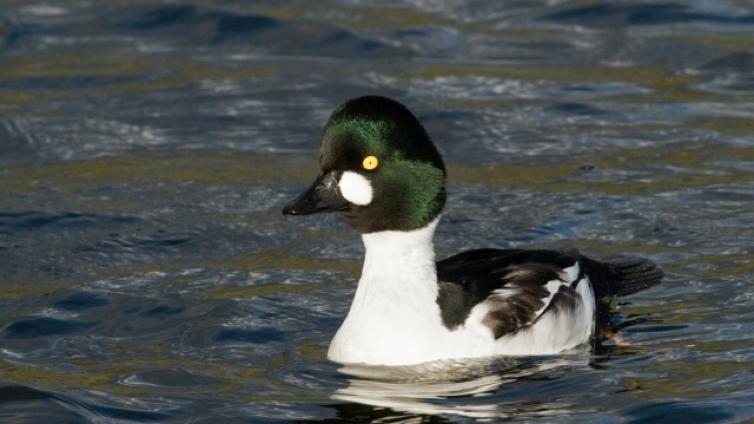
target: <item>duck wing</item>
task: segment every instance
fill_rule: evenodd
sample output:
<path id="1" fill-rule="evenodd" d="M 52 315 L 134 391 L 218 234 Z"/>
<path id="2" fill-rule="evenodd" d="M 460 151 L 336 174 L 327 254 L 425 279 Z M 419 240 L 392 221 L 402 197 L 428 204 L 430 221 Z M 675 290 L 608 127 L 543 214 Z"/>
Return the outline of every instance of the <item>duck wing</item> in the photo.
<path id="1" fill-rule="evenodd" d="M 562 312 L 572 311 L 577 308 L 580 302 L 594 302 L 599 316 L 604 316 L 613 297 L 631 294 L 660 283 L 663 274 L 652 262 L 638 258 L 623 258 L 601 262 L 587 258 L 573 251 L 507 249 L 477 249 L 463 252 L 442 260 L 436 263 L 439 290 L 437 299 L 444 325 L 453 330 L 464 323 L 476 305 L 483 303 L 487 306 L 482 323 L 491 329 L 496 339 L 536 323 L 539 318 L 553 309 Z M 576 290 L 579 284 L 591 284 L 594 298 L 583 300 Z"/>

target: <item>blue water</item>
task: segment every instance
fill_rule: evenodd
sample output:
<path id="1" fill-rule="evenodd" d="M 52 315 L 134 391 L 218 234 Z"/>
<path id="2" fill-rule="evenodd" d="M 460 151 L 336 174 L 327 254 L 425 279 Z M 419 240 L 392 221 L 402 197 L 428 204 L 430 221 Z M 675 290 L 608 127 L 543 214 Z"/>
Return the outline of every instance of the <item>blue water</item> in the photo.
<path id="1" fill-rule="evenodd" d="M 754 419 L 754 7 L 749 1 L 678 1 L 658 3 L 577 1 L 364 2 L 117 1 L 71 2 L 0 2 L 0 423 L 147 422 L 196 423 L 363 422 L 472 422 L 482 420 L 541 423 L 749 422 Z M 424 123 L 449 164 L 449 201 L 436 239 L 440 257 L 473 247 L 570 246 L 596 257 L 625 253 L 650 257 L 667 271 L 664 285 L 621 300 L 615 322 L 624 327 L 616 340 L 562 356 L 456 364 L 448 369 L 341 369 L 324 358 L 328 343 L 347 311 L 363 253 L 359 238 L 334 216 L 285 219 L 279 209 L 315 176 L 319 133 L 330 111 L 344 99 L 368 93 L 387 95 L 406 103 Z"/>

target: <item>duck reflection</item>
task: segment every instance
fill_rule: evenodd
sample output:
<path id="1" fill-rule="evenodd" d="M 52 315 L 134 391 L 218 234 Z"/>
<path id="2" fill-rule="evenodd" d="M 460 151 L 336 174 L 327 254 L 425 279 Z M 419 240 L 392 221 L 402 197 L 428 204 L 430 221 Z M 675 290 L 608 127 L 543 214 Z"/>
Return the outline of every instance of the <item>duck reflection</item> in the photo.
<path id="1" fill-rule="evenodd" d="M 611 360 L 641 353 L 642 349 L 624 342 L 617 334 L 628 327 L 657 320 L 644 316 L 612 314 L 600 318 L 601 332 L 589 346 L 583 346 L 568 353 L 554 356 L 504 357 L 440 361 L 410 366 L 383 366 L 349 365 L 341 367 L 338 371 L 346 375 L 347 385 L 331 394 L 331 399 L 346 402 L 322 406 L 336 410 L 334 418 L 302 422 L 335 423 L 449 423 L 455 417 L 465 417 L 473 420 L 488 421 L 545 417 L 567 416 L 579 412 L 587 412 L 588 408 L 563 399 L 574 399 L 562 387 L 574 384 L 563 381 L 574 372 L 580 373 L 585 370 L 604 369 Z"/>
<path id="2" fill-rule="evenodd" d="M 522 402 L 518 396 L 508 401 L 501 391 L 505 386 L 514 382 L 556 379 L 559 373 L 569 368 L 588 365 L 590 356 L 586 353 L 566 356 L 486 359 L 457 361 L 439 361 L 415 366 L 389 367 L 348 365 L 339 370 L 348 376 L 348 385 L 333 394 L 331 398 L 349 403 L 327 406 L 336 409 L 338 416 L 320 422 L 335 423 L 347 422 L 400 423 L 436 423 L 448 422 L 445 416 L 465 417 L 482 420 L 544 416 L 568 413 L 575 407 L 569 404 L 532 399 Z"/>

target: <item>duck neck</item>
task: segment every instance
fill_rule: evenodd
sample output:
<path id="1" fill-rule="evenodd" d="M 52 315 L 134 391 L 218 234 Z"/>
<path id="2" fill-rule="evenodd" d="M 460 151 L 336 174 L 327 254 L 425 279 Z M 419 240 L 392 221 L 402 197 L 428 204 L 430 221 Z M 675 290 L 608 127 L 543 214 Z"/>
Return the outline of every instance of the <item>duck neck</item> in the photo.
<path id="1" fill-rule="evenodd" d="M 363 296 L 373 291 L 388 292 L 395 292 L 395 299 L 407 296 L 428 296 L 434 303 L 437 292 L 435 256 L 433 242 L 434 233 L 439 220 L 439 216 L 425 227 L 411 231 L 385 231 L 361 235 L 366 249 L 364 265 L 357 293 Z"/>
<path id="2" fill-rule="evenodd" d="M 420 362 L 426 346 L 433 346 L 432 341 L 438 329 L 442 328 L 441 317 L 437 300 L 438 288 L 432 239 L 439 218 L 423 228 L 409 232 L 387 231 L 362 235 L 366 250 L 363 270 L 348 315 L 331 343 L 328 356 L 332 360 L 345 363 L 358 362 L 385 364 L 395 363 L 396 357 L 406 361 L 407 352 L 416 355 L 415 362 Z"/>

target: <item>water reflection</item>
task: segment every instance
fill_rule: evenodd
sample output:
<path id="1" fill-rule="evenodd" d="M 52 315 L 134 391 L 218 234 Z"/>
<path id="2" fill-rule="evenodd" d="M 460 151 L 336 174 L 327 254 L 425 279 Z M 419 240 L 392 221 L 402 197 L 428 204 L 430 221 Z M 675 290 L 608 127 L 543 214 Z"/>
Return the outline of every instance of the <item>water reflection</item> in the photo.
<path id="1" fill-rule="evenodd" d="M 339 370 L 348 376 L 348 386 L 337 390 L 333 395 L 333 399 L 361 404 L 373 408 L 357 407 L 352 404 L 331 406 L 337 410 L 337 419 L 324 422 L 352 422 L 371 416 L 372 422 L 422 422 L 428 416 L 441 416 L 446 415 L 481 419 L 546 416 L 571 413 L 575 406 L 566 402 L 539 399 L 535 396 L 528 400 L 506 399 L 505 386 L 526 380 L 556 380 L 559 371 L 588 365 L 590 360 L 588 352 L 569 356 L 528 358 L 493 358 L 469 360 L 445 360 L 414 366 L 389 367 L 356 365 L 345 366 Z"/>

